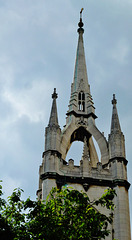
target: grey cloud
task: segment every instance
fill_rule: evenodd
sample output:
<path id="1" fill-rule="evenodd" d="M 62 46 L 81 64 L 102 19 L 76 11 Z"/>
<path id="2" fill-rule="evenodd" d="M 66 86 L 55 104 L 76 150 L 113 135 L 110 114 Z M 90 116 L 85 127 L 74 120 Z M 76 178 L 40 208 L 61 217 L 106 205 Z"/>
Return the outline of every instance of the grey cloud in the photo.
<path id="1" fill-rule="evenodd" d="M 59 124 L 63 127 L 70 95 L 70 87 L 73 77 L 74 65 L 78 35 L 76 31 L 79 18 L 79 10 L 84 7 L 83 19 L 85 24 L 84 38 L 86 59 L 88 68 L 88 75 L 92 94 L 96 109 L 96 113 L 98 117 L 97 124 L 100 130 L 105 132 L 106 138 L 110 130 L 111 114 L 112 110 L 111 101 L 113 92 L 115 93 L 118 101 L 118 109 L 122 130 L 124 132 L 126 140 L 126 150 L 129 163 L 128 168 L 129 173 L 128 178 L 131 180 L 130 170 L 132 166 L 131 159 L 131 121 L 132 115 L 131 111 L 132 99 L 131 95 L 132 83 L 131 79 L 132 73 L 131 63 L 132 61 L 132 35 L 131 30 L 132 4 L 130 0 L 92 1 L 61 0 L 49 1 L 24 0 L 20 1 L 14 0 L 6 0 L 0 2 L 0 30 L 1 34 L 0 41 L 0 142 L 1 159 L 0 161 L 1 171 L 1 177 L 4 181 L 5 191 L 9 192 L 16 186 L 20 185 L 25 191 L 25 196 L 31 195 L 34 199 L 38 184 L 38 168 L 41 161 L 41 155 L 43 151 L 44 141 L 44 128 L 48 123 L 52 99 L 51 94 L 55 86 L 60 97 L 57 100 L 59 119 Z M 132 191 L 130 188 L 130 203 L 132 200 Z"/>

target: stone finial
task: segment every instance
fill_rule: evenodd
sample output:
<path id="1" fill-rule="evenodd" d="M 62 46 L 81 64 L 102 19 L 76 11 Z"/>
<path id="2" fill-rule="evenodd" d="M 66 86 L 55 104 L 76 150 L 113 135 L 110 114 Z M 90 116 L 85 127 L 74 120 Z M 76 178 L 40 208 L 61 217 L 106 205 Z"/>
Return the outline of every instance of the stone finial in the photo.
<path id="1" fill-rule="evenodd" d="M 56 92 L 56 88 L 54 88 L 54 93 L 53 91 L 52 97 L 53 99 L 57 99 L 58 98 L 58 94 Z"/>
<path id="2" fill-rule="evenodd" d="M 80 22 L 78 24 L 79 28 L 78 29 L 79 34 L 80 32 L 84 33 L 83 25 L 84 25 L 82 21 L 82 12 L 84 9 L 83 7 L 80 12 Z"/>
<path id="3" fill-rule="evenodd" d="M 117 104 L 117 101 L 115 97 L 115 94 L 113 94 L 113 98 L 112 103 L 113 105 Z"/>

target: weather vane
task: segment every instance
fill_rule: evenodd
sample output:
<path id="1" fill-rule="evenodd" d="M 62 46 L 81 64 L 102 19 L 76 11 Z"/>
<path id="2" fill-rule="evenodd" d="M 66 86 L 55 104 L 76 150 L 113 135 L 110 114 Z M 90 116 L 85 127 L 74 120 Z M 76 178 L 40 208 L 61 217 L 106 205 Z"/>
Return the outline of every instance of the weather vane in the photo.
<path id="1" fill-rule="evenodd" d="M 80 15 L 80 19 L 82 19 L 82 12 L 84 9 L 85 8 L 81 8 Z"/>

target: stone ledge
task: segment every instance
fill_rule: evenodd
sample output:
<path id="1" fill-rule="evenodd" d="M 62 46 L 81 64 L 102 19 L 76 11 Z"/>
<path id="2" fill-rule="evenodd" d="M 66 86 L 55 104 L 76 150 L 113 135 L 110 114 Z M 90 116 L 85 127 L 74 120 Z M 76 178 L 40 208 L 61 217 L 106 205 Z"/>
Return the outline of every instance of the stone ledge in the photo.
<path id="1" fill-rule="evenodd" d="M 128 190 L 130 186 L 130 184 L 127 180 L 119 179 L 110 180 L 106 179 L 100 179 L 88 177 L 84 177 L 68 176 L 64 176 L 57 174 L 59 173 L 53 172 L 48 172 L 43 174 L 39 177 L 43 180 L 48 179 L 46 178 L 52 179 L 56 179 L 57 186 L 60 188 L 61 187 L 68 183 L 75 183 L 83 185 L 87 183 L 90 187 L 90 185 L 100 186 L 104 186 L 108 187 L 113 188 L 117 186 L 123 186 Z"/>
<path id="2" fill-rule="evenodd" d="M 108 163 L 104 164 L 103 164 L 102 168 L 104 168 L 105 169 L 108 165 L 116 160 L 119 162 L 124 162 L 125 166 L 126 164 L 127 166 L 128 162 L 124 157 L 113 157 L 115 158 L 111 158 Z"/>
<path id="3" fill-rule="evenodd" d="M 98 117 L 93 113 L 92 112 L 88 114 L 86 114 L 82 112 L 78 113 L 73 110 L 71 111 L 69 111 L 65 114 L 68 116 L 72 114 L 76 117 L 84 116 L 82 117 L 87 118 L 89 118 L 91 116 L 95 119 Z"/>
<path id="4" fill-rule="evenodd" d="M 42 158 L 43 158 L 46 153 L 51 153 L 51 155 L 55 155 L 56 154 L 60 159 L 62 155 L 59 151 L 55 150 L 49 150 L 51 149 L 48 150 L 44 152 L 43 151 Z"/>

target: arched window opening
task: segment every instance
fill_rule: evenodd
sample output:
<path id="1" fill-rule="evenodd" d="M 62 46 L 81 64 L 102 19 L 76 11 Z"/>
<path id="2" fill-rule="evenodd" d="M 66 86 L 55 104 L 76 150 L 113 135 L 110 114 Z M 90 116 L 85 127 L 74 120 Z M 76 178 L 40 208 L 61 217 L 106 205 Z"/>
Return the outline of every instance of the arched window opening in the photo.
<path id="1" fill-rule="evenodd" d="M 79 92 L 78 97 L 78 110 L 84 112 L 85 112 L 85 96 L 84 92 L 80 91 L 82 92 Z"/>
<path id="2" fill-rule="evenodd" d="M 92 135 L 82 127 L 81 127 L 77 129 L 72 133 L 70 141 L 71 144 L 69 149 L 65 160 L 68 162 L 69 159 L 73 159 L 74 161 L 74 165 L 80 165 L 80 160 L 86 159 L 87 158 L 90 162 L 92 167 L 97 167 L 98 162 L 101 160 L 101 155 L 99 147 L 96 141 Z"/>
<path id="3" fill-rule="evenodd" d="M 79 92 L 78 99 L 81 100 L 81 92 Z"/>
<path id="4" fill-rule="evenodd" d="M 80 127 L 77 129 L 72 133 L 70 143 L 74 142 L 75 141 L 80 141 L 84 142 L 84 136 L 86 136 L 88 140 L 91 136 L 91 134 L 87 131 L 86 130 L 84 127 Z"/>
<path id="5" fill-rule="evenodd" d="M 69 159 L 73 159 L 74 161 L 74 165 L 78 166 L 80 165 L 80 161 L 82 158 L 83 151 L 83 147 L 84 143 L 80 141 L 74 141 L 71 145 L 71 146 L 68 152 L 66 158 L 67 163 Z"/>
<path id="6" fill-rule="evenodd" d="M 82 100 L 85 100 L 85 95 L 86 94 L 82 93 Z"/>
<path id="7" fill-rule="evenodd" d="M 82 111 L 85 112 L 85 102 L 83 100 L 82 105 L 83 108 Z"/>
<path id="8" fill-rule="evenodd" d="M 78 104 L 79 110 L 80 112 L 81 110 L 81 102 L 80 100 Z"/>

